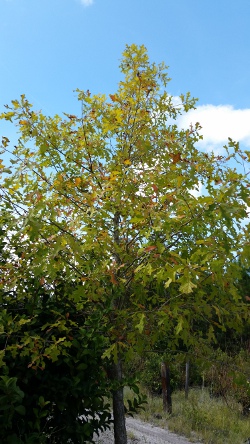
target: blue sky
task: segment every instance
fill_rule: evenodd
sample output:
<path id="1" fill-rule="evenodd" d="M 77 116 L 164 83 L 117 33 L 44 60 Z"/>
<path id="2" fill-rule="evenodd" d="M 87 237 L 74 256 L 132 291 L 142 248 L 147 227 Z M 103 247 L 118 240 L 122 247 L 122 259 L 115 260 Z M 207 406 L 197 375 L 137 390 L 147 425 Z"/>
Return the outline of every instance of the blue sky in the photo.
<path id="1" fill-rule="evenodd" d="M 78 107 L 74 90 L 78 88 L 96 93 L 113 93 L 120 78 L 119 61 L 126 44 L 144 44 L 148 49 L 151 60 L 157 62 L 164 61 L 169 67 L 169 74 L 172 79 L 169 85 L 169 93 L 176 95 L 190 91 L 193 96 L 199 98 L 198 109 L 194 114 L 182 118 L 181 125 L 188 126 L 191 122 L 200 121 L 204 129 L 205 141 L 208 147 L 217 147 L 224 144 L 229 136 L 240 141 L 246 148 L 250 148 L 250 95 L 249 91 L 250 77 L 250 0 L 71 0 L 0 0 L 0 110 L 7 103 L 24 93 L 37 109 L 42 109 L 44 113 L 51 115 L 64 112 L 77 113 Z M 6 135 L 5 125 L 0 123 L 0 135 Z"/>

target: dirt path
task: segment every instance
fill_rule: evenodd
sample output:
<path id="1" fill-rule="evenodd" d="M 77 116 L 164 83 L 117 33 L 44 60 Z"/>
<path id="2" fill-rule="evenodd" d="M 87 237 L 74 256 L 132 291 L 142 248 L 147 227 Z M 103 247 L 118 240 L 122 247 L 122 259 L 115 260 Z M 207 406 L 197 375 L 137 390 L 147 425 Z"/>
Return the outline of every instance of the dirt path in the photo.
<path id="1" fill-rule="evenodd" d="M 184 437 L 182 437 L 171 432 L 166 429 L 161 428 L 139 420 L 134 418 L 127 418 L 126 421 L 128 436 L 128 444 L 192 444 L 189 440 Z M 96 439 L 96 444 L 113 444 L 113 435 L 112 431 L 105 432 L 101 437 Z"/>

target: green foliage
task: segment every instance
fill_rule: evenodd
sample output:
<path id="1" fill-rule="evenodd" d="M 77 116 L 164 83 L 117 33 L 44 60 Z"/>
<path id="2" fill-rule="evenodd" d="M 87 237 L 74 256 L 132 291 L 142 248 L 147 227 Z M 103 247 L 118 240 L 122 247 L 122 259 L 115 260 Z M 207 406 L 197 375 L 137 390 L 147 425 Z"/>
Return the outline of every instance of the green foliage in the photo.
<path id="1" fill-rule="evenodd" d="M 139 412 L 141 410 L 145 410 L 145 404 L 147 404 L 147 399 L 146 395 L 137 393 L 137 396 L 133 396 L 133 398 L 127 400 L 127 407 L 125 404 L 125 412 L 127 415 L 134 416 L 134 414 Z"/>
<path id="2" fill-rule="evenodd" d="M 101 356 L 105 345 L 104 336 L 98 337 L 98 325 L 101 321 L 100 312 L 89 311 L 87 304 L 81 311 L 76 307 L 73 295 L 79 285 L 75 282 L 68 286 L 61 275 L 51 288 L 42 281 L 38 282 L 32 278 L 19 283 L 19 292 L 15 289 L 10 292 L 2 291 L 0 298 L 2 310 L 0 343 L 2 352 L 2 372 L 6 374 L 0 379 L 0 437 L 2 443 L 23 443 L 27 444 L 44 443 L 66 443 L 70 442 L 78 444 L 91 440 L 94 434 L 108 427 L 110 422 L 110 405 L 104 398 L 109 395 L 109 383 Z"/>
<path id="3" fill-rule="evenodd" d="M 77 91 L 82 110 L 81 117 L 65 114 L 65 120 L 58 116 L 48 117 L 34 110 L 23 94 L 19 100 L 14 100 L 0 118 L 15 121 L 21 134 L 18 145 L 10 151 L 8 139 L 3 139 L 3 151 L 12 152 L 13 174 L 3 176 L 4 199 L 1 205 L 4 210 L 14 212 L 18 221 L 16 236 L 28 237 L 29 247 L 10 279 L 16 280 L 28 262 L 35 276 L 48 276 L 53 280 L 63 269 L 68 279 L 77 273 L 85 281 L 84 298 L 114 307 L 110 331 L 111 345 L 105 356 L 115 355 L 119 349 L 124 354 L 133 346 L 141 347 L 147 330 L 152 341 L 164 330 L 177 340 L 192 344 L 196 339 L 192 326 L 195 319 L 202 321 L 214 319 L 207 327 L 208 340 L 214 339 L 214 324 L 227 324 L 236 329 L 245 313 L 234 283 L 240 270 L 233 258 L 240 254 L 246 263 L 249 259 L 247 244 L 247 229 L 240 228 L 249 200 L 248 176 L 234 169 L 238 162 L 247 162 L 247 155 L 239 150 L 239 145 L 230 140 L 224 155 L 217 156 L 199 151 L 195 146 L 200 138 L 198 125 L 180 131 L 173 122 L 181 113 L 193 108 L 195 103 L 189 94 L 180 96 L 180 104 L 176 105 L 165 89 L 169 81 L 164 64 L 156 65 L 150 63 L 145 47 L 130 45 L 124 51 L 121 69 L 124 79 L 120 82 L 117 92 L 108 97 Z M 201 183 L 206 193 L 194 198 L 193 191 Z M 75 297 L 82 301 L 82 295 L 76 292 Z M 207 284 L 211 292 L 206 293 Z"/>
<path id="4" fill-rule="evenodd" d="M 197 144 L 201 138 L 199 124 L 180 130 L 174 122 L 179 115 L 193 108 L 196 102 L 189 94 L 181 95 L 179 103 L 165 90 L 169 81 L 165 64 L 151 64 L 145 46 L 130 45 L 125 48 L 120 68 L 123 77 L 116 92 L 108 96 L 92 94 L 88 91 L 77 91 L 82 112 L 80 116 L 68 114 L 50 117 L 34 109 L 24 95 L 7 106 L 0 118 L 15 122 L 20 136 L 17 145 L 12 148 L 6 136 L 2 141 L 2 150 L 10 156 L 11 171 L 0 162 L 2 199 L 0 203 L 2 226 L 8 226 L 1 266 L 2 275 L 0 287 L 4 293 L 10 294 L 15 290 L 15 299 L 21 305 L 27 290 L 28 309 L 19 316 L 3 310 L 3 349 L 14 359 L 19 355 L 35 371 L 46 369 L 47 361 L 56 365 L 62 359 L 65 364 L 70 350 L 80 354 L 82 340 L 89 342 L 85 327 L 97 317 L 100 328 L 94 329 L 90 341 L 101 340 L 104 360 L 130 359 L 135 349 L 140 354 L 163 336 L 168 337 L 169 349 L 179 348 L 179 343 L 191 348 L 198 345 L 201 337 L 208 342 L 216 341 L 215 330 L 229 328 L 236 331 L 249 316 L 247 304 L 235 284 L 240 277 L 242 265 L 249 268 L 249 226 L 241 226 L 246 215 L 250 195 L 249 178 L 244 169 L 250 158 L 249 153 L 241 150 L 238 143 L 230 140 L 222 155 L 199 151 Z M 52 315 L 47 320 L 35 311 L 41 298 L 27 288 L 27 283 L 32 277 L 36 288 L 52 288 L 60 275 L 67 285 L 78 284 L 70 293 L 68 313 L 72 303 L 75 311 L 72 325 L 60 308 L 51 308 Z M 6 339 L 22 332 L 18 346 L 8 341 L 8 347 L 4 347 Z M 79 338 L 70 342 L 68 335 L 73 328 L 78 328 Z M 194 192 L 201 184 L 205 192 L 196 198 Z M 35 326 L 38 318 L 40 327 L 39 334 Z M 78 314 L 85 310 L 85 316 L 78 318 Z M 9 258 L 5 260 L 6 251 L 10 252 Z M 243 166 L 239 172 L 236 167 Z"/>
<path id="5" fill-rule="evenodd" d="M 244 314 L 244 308 L 234 284 L 240 270 L 233 258 L 241 255 L 246 263 L 249 259 L 247 244 L 248 229 L 241 228 L 241 222 L 246 215 L 249 192 L 247 175 L 236 171 L 237 162 L 247 162 L 247 155 L 239 150 L 239 146 L 231 140 L 223 155 L 217 156 L 199 151 L 195 145 L 200 138 L 198 125 L 181 131 L 172 122 L 180 114 L 194 107 L 195 101 L 189 94 L 180 96 L 180 104 L 176 105 L 165 89 L 168 80 L 165 64 L 151 64 L 145 48 L 132 45 L 124 51 L 121 69 L 124 79 L 120 82 L 117 92 L 108 97 L 77 91 L 82 110 L 81 117 L 65 114 L 65 120 L 58 116 L 48 117 L 34 110 L 23 94 L 19 100 L 14 100 L 0 118 L 15 121 L 20 132 L 19 143 L 13 150 L 9 150 L 9 142 L 5 137 L 2 144 L 4 150 L 12 153 L 13 174 L 3 176 L 2 187 L 4 194 L 2 210 L 14 213 L 18 221 L 11 243 L 19 236 L 28 237 L 30 243 L 17 268 L 9 274 L 9 280 L 16 280 L 28 262 L 35 276 L 45 275 L 53 280 L 63 269 L 68 279 L 77 273 L 85 282 L 85 298 L 115 307 L 110 330 L 111 345 L 105 356 L 115 355 L 119 349 L 124 354 L 133 346 L 141 347 L 147 330 L 152 341 L 164 330 L 175 339 L 191 344 L 197 341 L 192 327 L 195 319 L 201 321 L 214 319 L 207 327 L 208 340 L 214 340 L 214 325 L 227 323 L 232 328 L 237 328 Z M 192 192 L 201 183 L 206 193 L 196 198 Z M 78 303 L 82 300 L 81 293 L 75 292 Z M 207 295 L 206 285 L 211 289 Z"/>
<path id="6" fill-rule="evenodd" d="M 241 412 L 245 415 L 250 415 L 250 385 L 249 356 L 248 352 L 244 352 L 243 350 L 236 355 L 229 355 L 224 352 L 218 350 L 210 356 L 210 365 L 205 373 L 205 378 L 206 384 L 210 386 L 210 391 L 212 396 L 223 398 L 229 405 L 232 399 L 240 404 Z"/>
<path id="7" fill-rule="evenodd" d="M 1 392 L 0 401 L 0 412 L 1 428 L 11 429 L 13 417 L 16 413 L 21 415 L 25 415 L 25 409 L 23 405 L 22 406 L 22 401 L 24 396 L 24 392 L 20 390 L 16 383 L 18 378 L 5 376 L 1 376 L 0 385 L 0 394 Z"/>
<path id="8" fill-rule="evenodd" d="M 161 371 L 161 363 L 165 361 L 168 365 L 170 373 L 170 382 L 172 391 L 184 389 L 185 383 L 185 376 L 186 362 L 188 358 L 185 352 L 172 353 L 174 352 L 166 353 L 162 353 L 152 352 L 143 357 L 136 355 L 133 358 L 132 362 L 128 363 L 125 368 L 127 373 L 137 375 L 141 385 L 152 395 L 160 394 L 162 390 Z M 190 370 L 190 386 L 201 386 L 202 380 L 202 367 L 199 360 L 192 356 Z"/>
<path id="9" fill-rule="evenodd" d="M 208 444 L 212 442 L 215 444 L 242 444 L 250 435 L 250 427 L 249 420 L 240 415 L 236 401 L 229 406 L 221 399 L 211 399 L 208 392 L 204 390 L 190 390 L 189 400 L 185 400 L 184 393 L 177 392 L 173 394 L 173 413 L 172 417 L 168 419 L 168 425 L 171 431 L 185 435 Z"/>

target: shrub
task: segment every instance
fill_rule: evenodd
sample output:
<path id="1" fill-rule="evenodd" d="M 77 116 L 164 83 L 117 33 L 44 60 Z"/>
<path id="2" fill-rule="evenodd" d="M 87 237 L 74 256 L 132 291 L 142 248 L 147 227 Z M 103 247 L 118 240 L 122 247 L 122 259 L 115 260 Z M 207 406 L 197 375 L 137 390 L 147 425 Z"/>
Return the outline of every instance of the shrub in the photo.
<path id="1" fill-rule="evenodd" d="M 103 367 L 101 356 L 103 352 L 104 338 L 98 335 L 98 326 L 101 314 L 97 314 L 92 310 L 86 316 L 86 308 L 79 311 L 74 303 L 64 291 L 71 292 L 62 285 L 56 290 L 50 291 L 32 287 L 32 297 L 26 295 L 18 303 L 14 294 L 2 296 L 2 310 L 0 322 L 1 327 L 0 344 L 2 352 L 2 370 L 4 374 L 0 380 L 0 443 L 5 444 L 48 444 L 70 443 L 79 444 L 92 440 L 93 434 L 108 427 L 111 419 L 109 405 L 105 399 L 109 392 L 109 382 Z M 35 297 L 39 293 L 37 304 L 31 309 Z"/>
<path id="2" fill-rule="evenodd" d="M 249 356 L 246 352 L 242 351 L 235 356 L 231 356 L 219 350 L 214 354 L 212 364 L 206 372 L 206 382 L 210 387 L 211 395 L 215 397 L 222 397 L 229 404 L 231 398 L 235 400 L 240 404 L 242 412 L 245 415 L 250 413 L 250 387 Z"/>

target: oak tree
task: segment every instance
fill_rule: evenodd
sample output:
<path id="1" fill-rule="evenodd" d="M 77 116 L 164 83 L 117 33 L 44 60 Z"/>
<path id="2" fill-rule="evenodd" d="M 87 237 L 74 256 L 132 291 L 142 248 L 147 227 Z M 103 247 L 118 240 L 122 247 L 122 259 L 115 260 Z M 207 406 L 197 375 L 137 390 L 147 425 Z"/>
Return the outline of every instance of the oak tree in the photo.
<path id="1" fill-rule="evenodd" d="M 196 100 L 188 93 L 176 99 L 166 91 L 169 80 L 165 64 L 151 64 L 145 46 L 126 46 L 120 66 L 122 77 L 117 90 L 108 96 L 77 90 L 81 111 L 80 115 L 48 116 L 34 109 L 24 95 L 7 106 L 1 118 L 16 123 L 19 133 L 18 143 L 14 148 L 5 136 L 2 141 L 3 152 L 11 153 L 11 172 L 2 163 L 1 206 L 4 211 L 13 213 L 17 222 L 13 238 L 24 239 L 29 245 L 11 270 L 7 271 L 1 286 L 15 286 L 26 268 L 41 285 L 50 285 L 61 272 L 66 282 L 78 282 L 77 288 L 68 295 L 80 312 L 89 303 L 103 314 L 100 326 L 107 341 L 103 356 L 110 361 L 108 373 L 113 382 L 114 433 L 116 444 L 126 444 L 126 434 L 123 401 L 123 386 L 122 361 L 129 358 L 134 349 L 141 351 L 164 333 L 175 348 L 180 340 L 189 346 L 199 343 L 199 330 L 196 326 L 202 324 L 208 340 L 214 340 L 214 326 L 237 328 L 248 314 L 235 285 L 240 269 L 236 257 L 248 266 L 249 260 L 248 226 L 242 226 L 249 202 L 249 180 L 243 166 L 249 161 L 249 153 L 241 150 L 238 144 L 230 139 L 229 143 L 219 155 L 199 150 L 200 127 L 198 123 L 182 130 L 178 125 L 178 116 L 195 107 Z M 202 193 L 194 192 L 202 187 Z"/>

